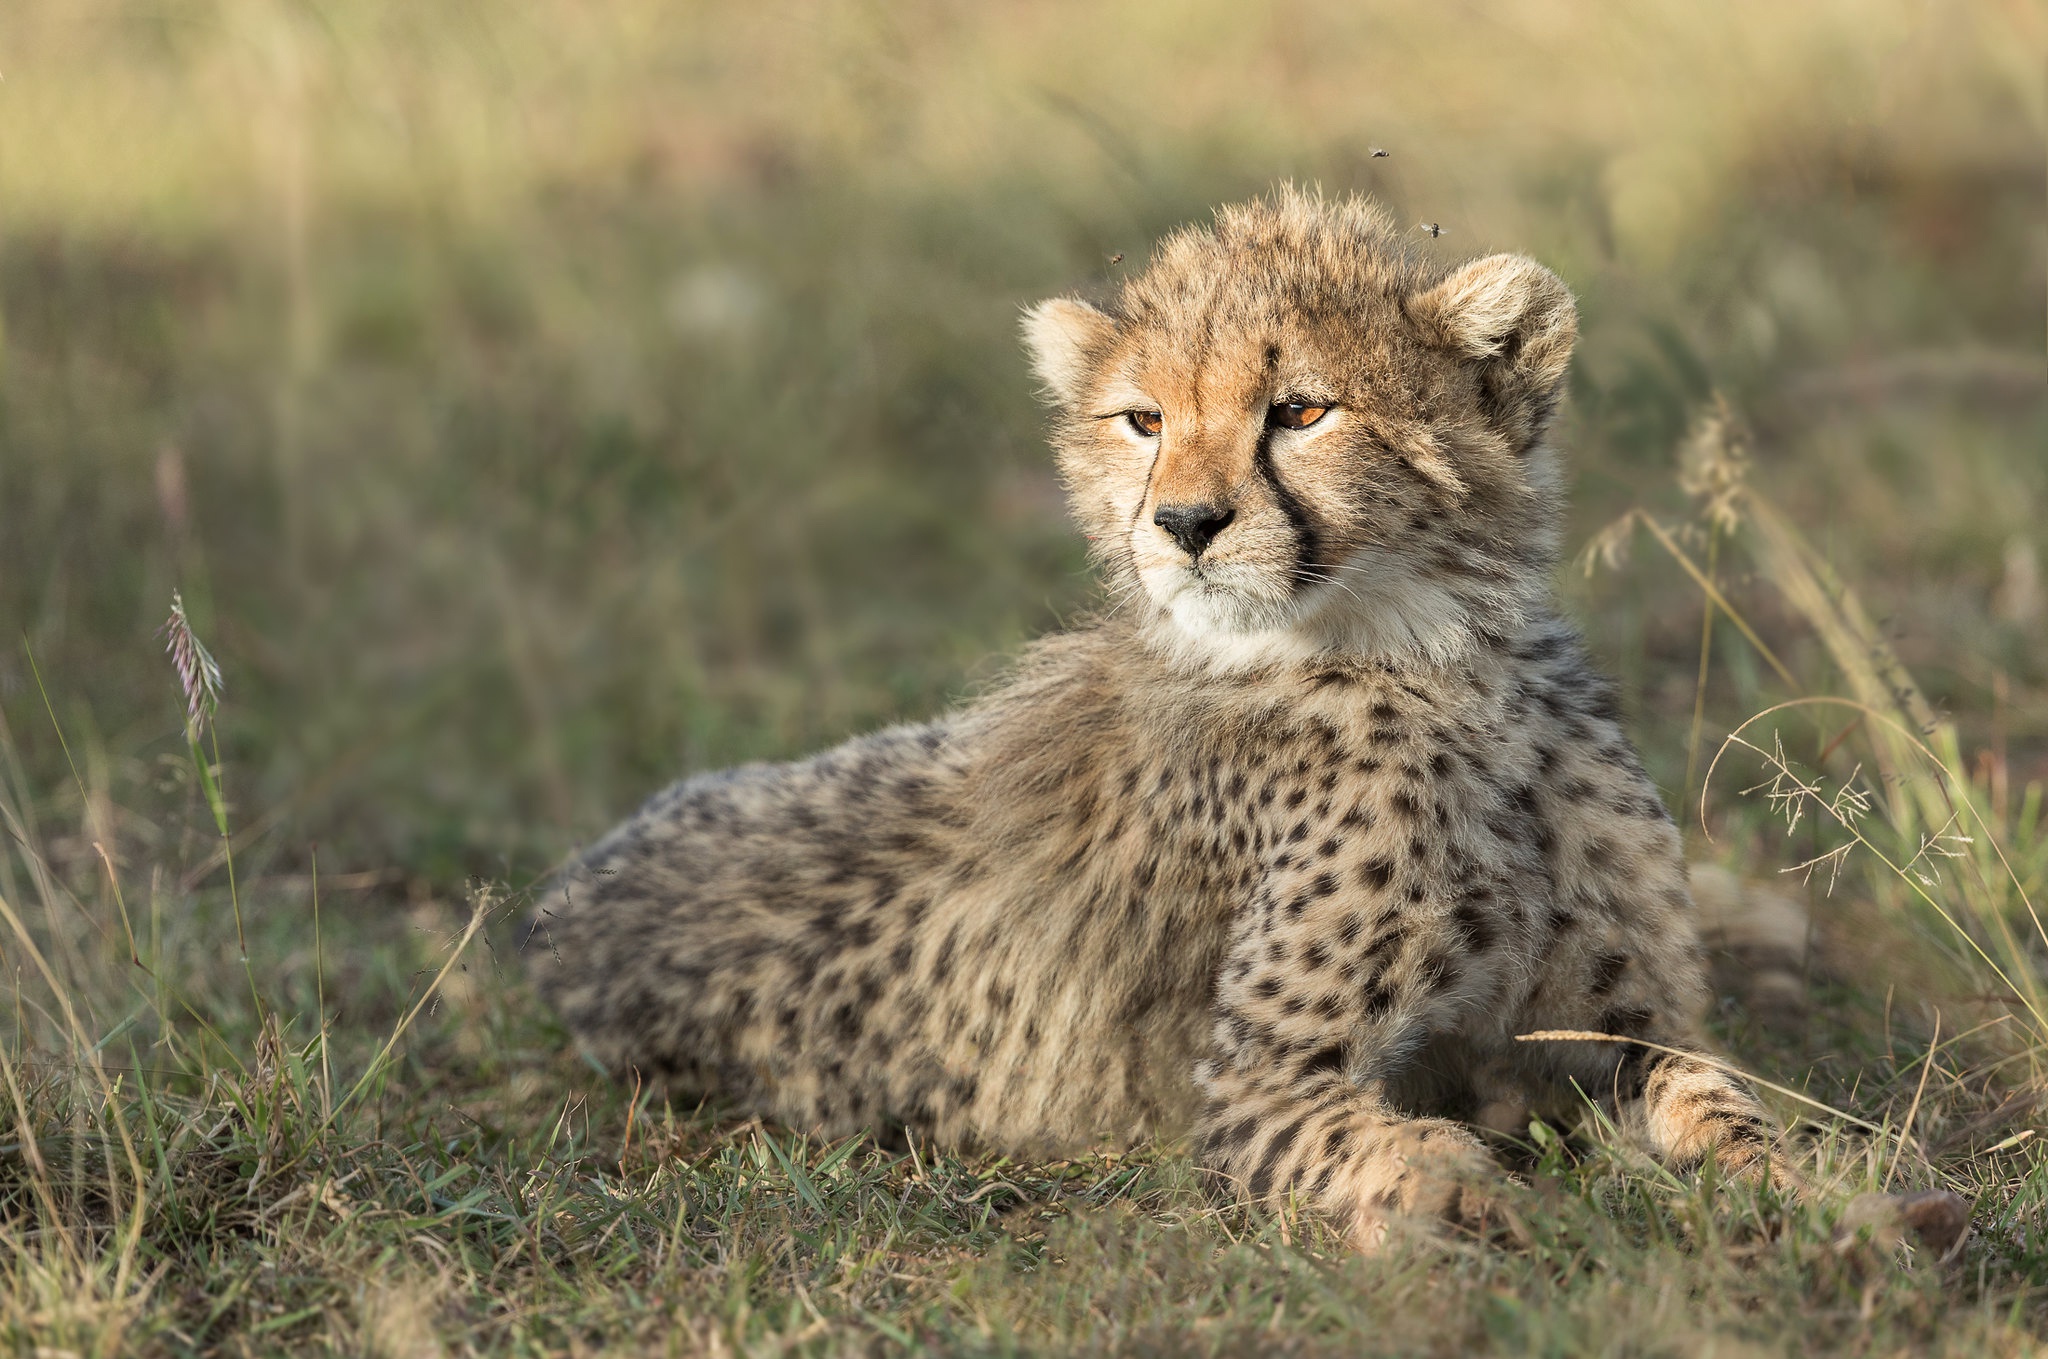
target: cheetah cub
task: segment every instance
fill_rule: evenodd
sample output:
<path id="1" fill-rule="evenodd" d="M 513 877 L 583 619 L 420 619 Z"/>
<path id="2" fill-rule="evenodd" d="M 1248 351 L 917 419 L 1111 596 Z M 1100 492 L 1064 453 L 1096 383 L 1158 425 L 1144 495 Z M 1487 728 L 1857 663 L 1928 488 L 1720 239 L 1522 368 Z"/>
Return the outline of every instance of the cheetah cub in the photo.
<path id="1" fill-rule="evenodd" d="M 1094 622 L 1036 643 L 997 691 L 933 722 L 884 730 L 791 765 L 752 765 L 676 783 L 603 839 L 550 891 L 533 950 L 543 991 L 596 1058 L 822 1132 L 906 1129 L 944 1141 L 1022 1152 L 1192 1133 L 1203 1163 L 1252 1201 L 1310 1204 L 1366 1248 L 1400 1215 L 1472 1222 L 1501 1178 L 1469 1125 L 1515 1128 L 1534 1110 L 1568 1118 L 1594 1098 L 1669 1161 L 1783 1176 L 1756 1099 L 1709 1062 L 1634 1044 L 1515 1040 L 1531 1030 L 1598 1030 L 1693 1052 L 1705 988 L 1677 832 L 1623 730 L 1614 694 L 1550 599 L 1561 506 L 1557 457 L 1546 440 L 1576 334 L 1574 299 L 1556 276 L 1526 258 L 1500 254 L 1448 269 L 1418 260 L 1376 207 L 1286 191 L 1170 236 L 1105 305 L 1055 298 L 1028 311 L 1024 334 L 1053 409 L 1058 464 L 1115 605 Z"/>

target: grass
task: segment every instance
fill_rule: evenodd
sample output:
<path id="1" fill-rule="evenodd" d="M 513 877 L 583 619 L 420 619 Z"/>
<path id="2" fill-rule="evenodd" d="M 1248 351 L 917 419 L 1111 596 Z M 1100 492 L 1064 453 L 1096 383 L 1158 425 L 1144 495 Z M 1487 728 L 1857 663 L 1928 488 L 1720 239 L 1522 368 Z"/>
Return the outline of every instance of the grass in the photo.
<path id="1" fill-rule="evenodd" d="M 2023 6 L 1856 3 L 1361 5 L 758 6 L 310 0 L 30 0 L 1 14 L 0 337 L 0 1140 L 0 1333 L 21 1353 L 1023 1352 L 2026 1353 L 2048 1325 L 2048 1170 L 2041 1149 L 2048 753 L 2048 400 L 2040 18 Z M 1090 604 L 1013 334 L 1018 305 L 1135 268 L 1156 232 L 1286 176 L 1375 193 L 1404 219 L 1443 222 L 1442 256 L 1520 248 L 1555 266 L 1581 295 L 1583 340 L 1562 432 L 1577 478 L 1570 538 L 1596 567 L 1559 576 L 1698 855 L 1804 899 L 1803 1013 L 1752 1005 L 1735 968 L 1712 1024 L 1743 1065 L 1850 1117 L 1773 1096 L 1827 1198 L 1804 1207 L 1658 1171 L 1597 1126 L 1533 1131 L 1501 1152 L 1528 1182 L 1515 1242 L 1422 1242 L 1369 1261 L 1332 1249 L 1312 1222 L 1259 1220 L 1218 1200 L 1176 1146 L 1043 1166 L 861 1142 L 830 1145 L 612 1084 L 578 1062 L 525 985 L 515 915 L 538 873 L 682 771 L 795 754 L 974 689 L 1016 644 Z M 1858 1192 L 1941 1185 L 1976 1198 L 1976 1231 L 1952 1261 L 1842 1221 Z M 187 711 L 156 631 L 176 592 L 223 670 L 218 711 Z"/>
<path id="2" fill-rule="evenodd" d="M 1527 1178 L 1517 1244 L 1416 1241 L 1379 1259 L 1356 1259 L 1303 1220 L 1264 1221 L 1218 1202 L 1183 1153 L 1169 1147 L 1048 1164 L 807 1138 L 618 1086 L 579 1066 L 511 971 L 517 946 L 497 922 L 459 947 L 474 916 L 423 906 L 403 921 L 372 917 L 310 946 L 310 882 L 250 942 L 273 991 L 260 1014 L 241 986 L 229 919 L 202 917 L 143 943 L 147 975 L 116 955 L 133 982 L 116 1023 L 81 1020 L 77 1039 L 5 1054 L 14 1141 L 0 1164 L 0 1323 L 13 1347 L 85 1354 L 223 1352 L 519 1353 L 606 1348 L 688 1353 L 957 1351 L 1687 1353 L 1711 1349 L 1969 1353 L 2023 1350 L 2041 1318 L 2040 1278 L 2048 1260 L 2048 1168 L 2036 1143 L 2011 1129 L 2039 1115 L 2033 1089 L 1988 1067 L 1985 1036 L 1929 1038 L 1923 1014 L 1878 1014 L 1851 987 L 1826 998 L 1803 1044 L 1778 1035 L 1774 1067 L 1805 1065 L 1808 1089 L 1880 1124 L 1869 1136 L 1824 1117 L 1802 1126 L 1802 1157 L 1831 1192 L 1824 1206 L 1787 1208 L 1752 1191 L 1668 1176 L 1595 1126 L 1569 1134 L 1542 1128 L 1502 1152 Z M 1886 1186 L 1952 1185 L 1978 1200 L 1977 1229 L 1957 1260 L 1941 1264 L 1844 1229 L 1839 1214 L 1854 1192 Z M 489 924 L 505 905 L 480 892 L 475 908 Z M 376 1060 L 407 1016 L 405 1040 Z"/>

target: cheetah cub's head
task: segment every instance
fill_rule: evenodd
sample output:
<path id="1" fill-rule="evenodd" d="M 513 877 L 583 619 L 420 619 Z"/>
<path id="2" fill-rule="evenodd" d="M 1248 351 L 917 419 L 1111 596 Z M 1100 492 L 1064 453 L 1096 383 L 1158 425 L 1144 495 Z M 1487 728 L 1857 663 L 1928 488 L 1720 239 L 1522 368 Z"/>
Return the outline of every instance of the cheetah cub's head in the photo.
<path id="1" fill-rule="evenodd" d="M 1061 297 L 1029 310 L 1024 327 L 1036 370 L 1057 409 L 1056 446 L 1077 515 L 1115 591 L 1138 600 L 1148 634 L 1182 659 L 1237 668 L 1331 652 L 1451 663 L 1481 638 L 1511 633 L 1543 592 L 1556 549 L 1557 473 L 1545 438 L 1576 335 L 1574 300 L 1554 274 L 1522 256 L 1496 255 L 1450 269 L 1420 262 L 1381 212 L 1361 199 L 1331 203 L 1293 190 L 1218 212 L 1212 228 L 1182 230 L 1161 242 L 1148 266 L 1101 306 Z"/>

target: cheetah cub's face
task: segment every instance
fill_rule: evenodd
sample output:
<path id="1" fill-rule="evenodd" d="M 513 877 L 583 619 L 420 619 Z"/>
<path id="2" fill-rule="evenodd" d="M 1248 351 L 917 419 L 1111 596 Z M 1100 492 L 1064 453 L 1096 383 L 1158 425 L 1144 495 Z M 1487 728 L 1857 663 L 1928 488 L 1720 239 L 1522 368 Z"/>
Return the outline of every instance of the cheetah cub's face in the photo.
<path id="1" fill-rule="evenodd" d="M 1419 261 L 1379 211 L 1360 199 L 1335 203 L 1292 191 L 1220 211 L 1212 228 L 1184 230 L 1162 241 L 1148 266 L 1102 306 L 1056 298 L 1027 312 L 1026 339 L 1057 412 L 1056 446 L 1077 516 L 1115 593 L 1136 601 L 1154 638 L 1195 663 L 1245 666 L 1332 650 L 1452 661 L 1482 635 L 1509 633 L 1544 589 L 1555 550 L 1556 472 L 1544 438 L 1576 335 L 1572 296 L 1553 274 L 1524 257 L 1496 255 L 1448 271 Z"/>

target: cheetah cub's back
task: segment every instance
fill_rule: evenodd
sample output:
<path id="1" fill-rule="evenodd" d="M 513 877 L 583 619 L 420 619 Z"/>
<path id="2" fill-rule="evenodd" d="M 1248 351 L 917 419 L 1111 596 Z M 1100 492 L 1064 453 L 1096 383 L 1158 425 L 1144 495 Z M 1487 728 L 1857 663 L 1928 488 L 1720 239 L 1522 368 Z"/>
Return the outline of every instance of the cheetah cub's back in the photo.
<path id="1" fill-rule="evenodd" d="M 1192 1135 L 1220 1180 L 1255 1200 L 1298 1194 L 1367 1246 L 1397 1213 L 1465 1221 L 1484 1214 L 1498 1181 L 1470 1123 L 1500 1126 L 1595 1095 L 1666 1158 L 1761 1174 L 1773 1167 L 1768 1124 L 1750 1093 L 1690 1052 L 1703 981 L 1676 833 L 1621 727 L 1614 696 L 1549 598 L 1561 500 L 1549 429 L 1576 332 L 1570 292 L 1537 263 L 1501 254 L 1448 269 L 1419 260 L 1369 204 L 1285 191 L 1164 239 L 1144 270 L 1099 304 L 1058 298 L 1027 313 L 1025 335 L 1051 405 L 1058 463 L 1116 609 L 1029 649 L 1001 689 L 937 720 L 861 738 L 801 762 L 708 774 L 671 786 L 591 849 L 535 919 L 541 988 L 596 1057 L 822 1131 L 907 1128 L 947 1141 L 1039 1152 L 1097 1140 Z M 1647 1039 L 1681 1055 L 1627 1043 L 1516 1043 L 1536 1029 L 1596 1030 Z"/>

